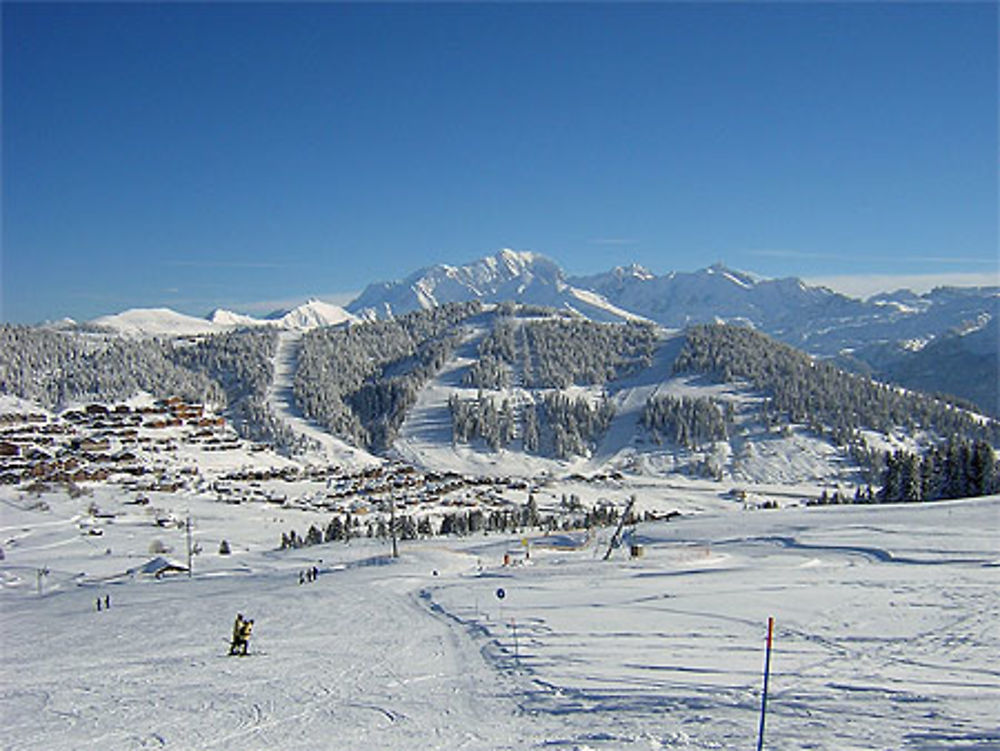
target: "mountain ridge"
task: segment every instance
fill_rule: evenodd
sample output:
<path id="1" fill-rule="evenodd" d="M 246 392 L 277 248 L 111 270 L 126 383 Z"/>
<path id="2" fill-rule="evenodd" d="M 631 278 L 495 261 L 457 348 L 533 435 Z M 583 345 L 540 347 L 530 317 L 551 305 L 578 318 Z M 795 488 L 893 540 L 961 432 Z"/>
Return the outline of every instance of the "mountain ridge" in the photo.
<path id="1" fill-rule="evenodd" d="M 720 261 L 697 271 L 657 275 L 637 264 L 623 265 L 595 275 L 570 276 L 553 260 L 537 252 L 505 249 L 462 265 L 439 264 L 422 267 L 399 280 L 373 282 L 344 307 L 312 299 L 297 307 L 260 318 L 218 309 L 204 320 L 165 309 L 135 309 L 90 322 L 132 336 L 198 335 L 264 325 L 299 331 L 366 320 L 383 319 L 460 302 L 495 304 L 511 302 L 554 308 L 599 322 L 650 321 L 670 329 L 717 321 L 748 325 L 820 358 L 835 358 L 846 367 L 906 386 L 943 391 L 971 401 L 991 414 L 1000 414 L 1000 403 L 976 383 L 997 381 L 1000 344 L 985 336 L 974 352 L 958 343 L 942 349 L 953 356 L 947 367 L 967 374 L 961 379 L 948 377 L 944 363 L 908 362 L 932 342 L 1000 317 L 1000 287 L 939 287 L 921 295 L 905 289 L 883 292 L 862 300 L 792 277 L 770 278 L 729 268 Z"/>
<path id="2" fill-rule="evenodd" d="M 672 272 L 659 276 L 637 264 L 619 266 L 600 274 L 570 277 L 549 258 L 533 252 L 505 250 L 462 266 L 427 266 L 398 281 L 372 283 L 346 309 L 359 316 L 382 317 L 423 309 L 445 301 L 518 302 L 568 310 L 597 321 L 649 320 L 670 329 L 718 321 L 746 324 L 820 358 L 841 358 L 844 364 L 854 363 L 857 370 L 907 386 L 906 374 L 916 371 L 903 362 L 908 356 L 904 343 L 934 341 L 985 317 L 989 320 L 1000 318 L 1000 287 L 959 288 L 943 286 L 922 294 L 899 289 L 862 299 L 848 296 L 821 285 L 810 285 L 796 277 L 769 278 L 730 268 L 720 262 L 693 272 Z M 963 348 L 950 349 L 961 359 L 950 366 L 977 374 L 965 382 L 997 380 L 1000 344 L 993 342 L 992 352 L 966 357 Z M 991 414 L 1000 414 L 996 400 L 982 401 L 983 389 L 964 387 L 957 397 L 971 400 Z M 927 388 L 926 365 L 922 366 L 921 386 Z M 891 364 L 885 354 L 892 350 Z"/>

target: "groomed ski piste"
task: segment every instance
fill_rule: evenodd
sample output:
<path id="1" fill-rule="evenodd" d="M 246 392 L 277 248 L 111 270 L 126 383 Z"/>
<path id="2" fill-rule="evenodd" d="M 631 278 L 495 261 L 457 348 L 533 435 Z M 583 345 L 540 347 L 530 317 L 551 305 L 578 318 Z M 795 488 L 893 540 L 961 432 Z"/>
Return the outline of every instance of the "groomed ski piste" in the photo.
<path id="1" fill-rule="evenodd" d="M 747 510 L 698 485 L 647 483 L 628 488 L 641 509 L 678 509 L 682 517 L 637 525 L 638 558 L 619 548 L 603 561 L 612 531 L 446 537 L 401 543 L 395 560 L 384 541 L 361 539 L 276 551 L 275 526 L 299 524 L 295 510 L 261 504 L 234 507 L 201 497 L 153 495 L 150 503 L 196 519 L 194 571 L 153 577 L 149 542 L 161 537 L 165 561 L 185 566 L 184 531 L 153 526 L 109 487 L 77 499 L 51 492 L 36 498 L 9 488 L 0 490 L 0 522 L 5 558 L 0 563 L 0 735 L 4 749 L 663 749 L 756 748 L 768 617 L 775 619 L 764 749 L 1000 749 L 1000 635 L 1000 497 L 924 504 Z M 248 657 L 226 657 L 236 612 L 256 620 Z M 79 533 L 91 502 L 119 514 L 98 537 Z M 300 584 L 300 574 L 315 565 L 318 579 Z M 216 554 L 221 538 L 234 542 L 230 555 Z"/>

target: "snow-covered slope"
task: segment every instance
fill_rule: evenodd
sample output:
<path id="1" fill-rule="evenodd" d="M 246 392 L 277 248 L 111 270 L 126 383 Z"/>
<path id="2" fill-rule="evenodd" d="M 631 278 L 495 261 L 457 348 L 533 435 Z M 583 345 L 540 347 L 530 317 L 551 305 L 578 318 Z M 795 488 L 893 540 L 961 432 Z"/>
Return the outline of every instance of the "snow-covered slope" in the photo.
<path id="1" fill-rule="evenodd" d="M 477 358 L 486 329 L 473 330 L 434 379 L 422 389 L 401 428 L 393 449 L 394 455 L 416 465 L 436 470 L 478 475 L 527 477 L 623 471 L 648 477 L 713 477 L 717 482 L 756 485 L 774 483 L 822 487 L 851 487 L 861 482 L 861 470 L 843 449 L 797 426 L 780 435 L 761 423 L 756 414 L 763 396 L 746 386 L 721 383 L 701 375 L 674 375 L 671 368 L 685 340 L 678 334 L 667 334 L 655 352 L 650 366 L 621 380 L 593 386 L 572 386 L 560 392 L 572 398 L 584 397 L 595 403 L 606 397 L 615 408 L 614 419 L 590 455 L 559 459 L 546 452 L 525 452 L 520 435 L 502 450 L 490 450 L 483 440 L 453 441 L 449 399 L 472 401 L 485 392 L 498 405 L 508 400 L 519 414 L 553 389 L 528 389 L 520 385 L 494 390 L 481 390 L 465 382 L 468 371 Z M 657 441 L 639 422 L 648 399 L 663 396 L 712 399 L 734 405 L 735 421 L 730 437 L 691 451 L 669 440 Z"/>
<path id="2" fill-rule="evenodd" d="M 775 618 L 764 747 L 778 749 L 996 749 L 1000 744 L 996 715 L 999 692 L 995 527 L 1000 499 L 895 506 L 753 511 L 681 486 L 643 485 L 595 490 L 619 505 L 634 494 L 640 511 L 684 511 L 676 521 L 639 524 L 632 539 L 644 554 L 631 560 L 622 549 L 603 562 L 611 531 L 472 535 L 400 543 L 401 558 L 389 559 L 387 542 L 362 539 L 280 551 L 273 549 L 280 523 L 309 523 L 307 513 L 268 504 L 229 505 L 195 494 L 154 494 L 152 501 L 168 519 L 194 517 L 195 575 L 158 579 L 141 573 L 152 540 L 183 550 L 184 530 L 160 527 L 116 491 L 75 499 L 54 492 L 32 500 L 0 487 L 0 518 L 6 555 L 0 562 L 0 675 L 0 719 L 9 751 L 159 748 L 468 750 L 519 749 L 615 750 L 748 748 L 756 745 L 768 617 Z M 236 612 L 256 621 L 247 658 L 225 656 Z M 78 529 L 90 503 L 115 516 L 96 538 Z M 576 488 L 555 484 L 536 491 L 543 508 Z M 300 585 L 299 573 L 316 565 L 318 580 Z M 216 553 L 223 538 L 232 545 L 229 556 Z M 502 566 L 505 553 L 519 565 Z"/>
<path id="3" fill-rule="evenodd" d="M 233 324 L 216 322 L 179 313 L 166 308 L 154 308 L 150 309 L 132 309 L 117 314 L 100 317 L 90 322 L 94 325 L 112 329 L 124 335 L 139 336 L 180 336 L 208 334 L 232 328 Z"/>
<path id="4" fill-rule="evenodd" d="M 302 331 L 289 330 L 280 332 L 274 360 L 274 377 L 267 394 L 267 405 L 273 415 L 298 436 L 305 437 L 314 449 L 304 452 L 303 458 L 310 460 L 320 457 L 324 463 L 350 467 L 364 467 L 379 464 L 381 460 L 331 434 L 303 416 L 295 401 L 293 386 L 296 367 L 301 344 Z"/>
<path id="5" fill-rule="evenodd" d="M 854 299 L 820 286 L 811 286 L 795 278 L 769 279 L 718 264 L 691 273 L 673 272 L 659 276 L 635 264 L 595 275 L 570 277 L 553 261 L 538 253 L 506 249 L 461 266 L 433 265 L 419 270 L 400 280 L 372 283 L 346 309 L 316 300 L 262 319 L 219 309 L 206 321 L 161 309 L 128 311 L 93 322 L 132 335 L 187 335 L 269 324 L 287 329 L 301 330 L 399 315 L 452 302 L 480 301 L 487 303 L 518 302 L 567 310 L 600 322 L 645 319 L 673 328 L 704 322 L 723 321 L 749 325 L 818 357 L 840 357 L 844 365 L 888 379 L 911 366 L 896 367 L 900 348 L 912 352 L 953 331 L 966 331 L 998 316 L 999 288 L 939 288 L 920 295 L 904 290 L 879 294 L 867 300 Z M 972 400 L 982 409 L 995 412 L 995 400 L 946 376 L 943 363 L 921 364 L 921 387 Z M 972 362 L 973 371 L 966 380 L 973 384 L 998 381 L 997 359 L 982 357 Z"/>

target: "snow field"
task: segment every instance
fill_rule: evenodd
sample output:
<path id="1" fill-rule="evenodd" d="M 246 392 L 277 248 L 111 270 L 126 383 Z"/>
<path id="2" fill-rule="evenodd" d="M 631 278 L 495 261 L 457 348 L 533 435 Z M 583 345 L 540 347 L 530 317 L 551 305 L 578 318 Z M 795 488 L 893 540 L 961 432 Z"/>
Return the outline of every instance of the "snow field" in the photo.
<path id="1" fill-rule="evenodd" d="M 105 527 L 109 556 L 76 528 L 77 501 L 48 495 L 49 512 L 20 509 L 8 498 L 0 507 L 6 555 L 0 566 L 8 585 L 0 590 L 0 717 L 4 749 L 265 749 L 588 749 L 747 748 L 755 744 L 767 616 L 777 619 L 767 729 L 768 749 L 999 749 L 997 647 L 1000 499 L 897 506 L 748 511 L 716 502 L 707 513 L 637 527 L 645 555 L 629 560 L 621 550 L 601 561 L 611 531 L 530 537 L 530 559 L 519 535 L 442 538 L 403 544 L 398 562 L 386 558 L 386 544 L 360 540 L 275 552 L 274 513 L 300 528 L 307 512 L 258 504 L 230 505 L 188 498 L 204 547 L 192 579 L 113 576 L 143 559 L 141 544 L 162 529 L 118 521 Z M 225 657 L 236 611 L 256 620 L 250 658 Z M 234 556 L 216 556 L 209 543 L 222 533 L 241 542 Z M 46 595 L 38 597 L 31 573 L 47 561 Z M 322 572 L 316 582 L 298 584 L 298 573 L 314 565 Z M 111 596 L 111 610 L 96 612 L 95 597 Z M 636 488 L 641 503 L 653 503 L 649 488 Z M 516 565 L 502 567 L 505 552 Z"/>
<path id="2" fill-rule="evenodd" d="M 596 544 L 571 553 L 536 548 L 529 566 L 505 570 L 503 580 L 485 573 L 475 583 L 443 584 L 432 591 L 432 600 L 461 621 L 484 629 L 497 643 L 493 657 L 522 681 L 522 707 L 531 715 L 561 722 L 564 734 L 549 739 L 548 746 L 574 748 L 749 748 L 755 743 L 767 616 L 776 617 L 766 744 L 767 749 L 1000 748 L 996 708 L 1000 699 L 1000 672 L 993 657 L 1000 643 L 997 553 L 998 503 L 994 501 L 913 508 L 806 510 L 726 514 L 640 527 L 646 555 L 634 560 L 601 561 Z M 502 618 L 498 601 L 483 609 L 496 585 L 505 588 Z"/>

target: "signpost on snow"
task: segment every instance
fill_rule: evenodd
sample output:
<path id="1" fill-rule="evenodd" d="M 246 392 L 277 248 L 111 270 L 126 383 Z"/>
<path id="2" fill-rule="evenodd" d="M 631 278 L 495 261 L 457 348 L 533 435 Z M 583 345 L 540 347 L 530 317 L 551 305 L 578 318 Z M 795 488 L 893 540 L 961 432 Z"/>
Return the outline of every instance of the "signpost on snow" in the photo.
<path id="1" fill-rule="evenodd" d="M 765 663 L 764 670 L 762 700 L 758 739 L 757 751 L 762 751 L 764 734 L 767 696 L 769 672 L 774 619 L 773 617 L 768 617 L 768 624 Z"/>

